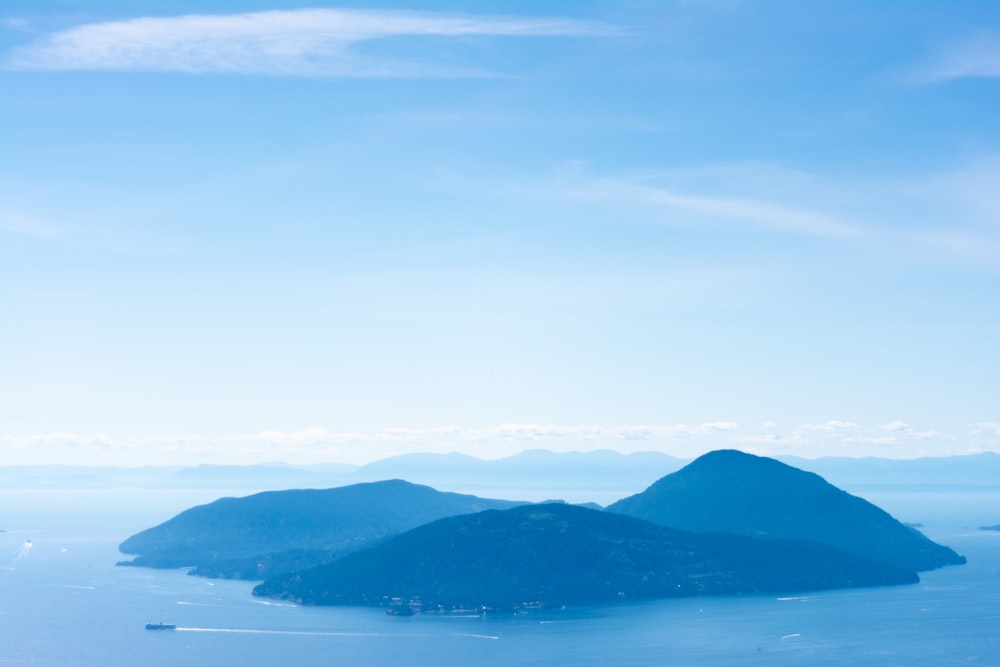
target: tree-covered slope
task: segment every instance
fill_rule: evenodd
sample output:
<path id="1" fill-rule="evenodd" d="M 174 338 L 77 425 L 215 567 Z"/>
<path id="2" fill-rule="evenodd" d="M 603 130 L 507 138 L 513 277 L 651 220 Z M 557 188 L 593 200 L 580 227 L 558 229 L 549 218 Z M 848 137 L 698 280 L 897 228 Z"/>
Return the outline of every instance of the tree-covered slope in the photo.
<path id="1" fill-rule="evenodd" d="M 759 537 L 811 541 L 833 545 L 846 551 L 916 571 L 932 569 L 945 565 L 965 563 L 965 559 L 946 547 L 935 543 L 916 530 L 901 523 L 875 505 L 832 486 L 820 477 L 774 460 L 731 450 L 722 450 L 706 454 L 680 470 L 662 478 L 641 493 L 624 499 L 608 507 L 609 511 L 639 518 L 665 526 L 696 532 L 724 532 Z"/>
<path id="2" fill-rule="evenodd" d="M 509 610 L 525 603 L 540 603 L 547 606 L 626 599 L 807 590 L 909 583 L 918 580 L 914 572 L 850 555 L 825 545 L 757 539 L 734 535 L 685 533 L 621 515 L 564 504 L 544 504 L 442 519 L 324 565 L 292 575 L 268 580 L 254 589 L 254 594 L 320 605 L 388 605 L 393 598 L 422 601 L 424 609 L 486 607 Z"/>
<path id="3" fill-rule="evenodd" d="M 161 524 L 130 537 L 119 546 L 122 553 L 138 555 L 131 564 L 158 567 L 206 566 L 221 561 L 289 551 L 346 552 L 443 517 L 514 506 L 520 503 L 443 492 L 397 479 L 321 490 L 270 491 L 241 498 L 225 498 L 189 509 Z"/>

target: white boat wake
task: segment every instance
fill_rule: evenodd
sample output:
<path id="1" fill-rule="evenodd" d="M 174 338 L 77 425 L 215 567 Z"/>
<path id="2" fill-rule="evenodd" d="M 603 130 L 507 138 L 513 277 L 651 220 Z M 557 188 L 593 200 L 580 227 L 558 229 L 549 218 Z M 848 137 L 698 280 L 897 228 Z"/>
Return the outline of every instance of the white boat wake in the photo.
<path id="1" fill-rule="evenodd" d="M 19 549 L 17 553 L 14 557 L 10 564 L 9 569 L 14 569 L 13 566 L 26 557 L 32 548 L 32 544 L 31 540 L 27 540 Z"/>
<path id="2" fill-rule="evenodd" d="M 175 631 L 184 632 L 225 633 L 244 634 L 267 635 L 310 636 L 351 637 L 397 637 L 402 635 L 394 633 L 356 632 L 316 631 L 277 630 L 259 629 L 227 628 L 211 628 L 177 627 Z M 405 636 L 411 637 L 430 636 L 421 634 L 410 634 Z"/>
<path id="3" fill-rule="evenodd" d="M 411 633 L 407 634 L 372 632 L 326 631 L 282 630 L 235 628 L 177 627 L 173 629 L 178 632 L 249 634 L 258 635 L 311 636 L 365 638 L 416 637 L 430 637 L 435 635 L 428 633 Z M 457 636 L 479 639 L 499 640 L 500 636 L 466 633 L 453 633 Z"/>

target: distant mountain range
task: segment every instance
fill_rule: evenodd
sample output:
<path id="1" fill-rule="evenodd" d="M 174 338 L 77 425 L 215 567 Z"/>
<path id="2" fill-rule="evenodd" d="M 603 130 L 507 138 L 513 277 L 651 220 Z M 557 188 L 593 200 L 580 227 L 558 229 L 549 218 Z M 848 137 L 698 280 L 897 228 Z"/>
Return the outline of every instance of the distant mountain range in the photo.
<path id="1" fill-rule="evenodd" d="M 121 551 L 138 555 L 130 564 L 163 567 L 196 566 L 199 574 L 267 579 L 256 592 L 318 604 L 380 604 L 414 598 L 448 609 L 473 604 L 506 608 L 529 602 L 544 604 L 713 593 L 742 593 L 915 582 L 916 571 L 965 562 L 963 558 L 900 523 L 874 505 L 835 488 L 818 476 L 769 459 L 733 451 L 712 452 L 652 484 L 646 491 L 614 503 L 608 511 L 557 504 L 532 505 L 443 492 L 399 480 L 365 483 L 322 491 L 281 491 L 221 500 L 192 509 L 124 541 Z"/>
<path id="2" fill-rule="evenodd" d="M 407 454 L 360 466 L 329 464 L 305 466 L 278 464 L 119 468 L 56 465 L 0 466 L 0 486 L 7 488 L 91 488 L 116 487 L 226 489 L 242 492 L 296 488 L 323 488 L 390 479 L 403 479 L 441 489 L 497 497 L 517 497 L 537 501 L 560 496 L 576 502 L 595 501 L 606 504 L 642 490 L 661 477 L 680 469 L 691 461 L 655 452 L 624 454 L 608 450 L 559 453 L 543 450 L 530 450 L 497 460 L 484 460 L 461 454 Z M 983 453 L 974 455 L 903 460 L 876 458 L 818 458 L 776 457 L 789 465 L 818 474 L 839 487 L 853 491 L 940 487 L 1000 489 L 1000 453 Z"/>
<path id="3" fill-rule="evenodd" d="M 517 490 L 525 497 L 541 500 L 586 491 L 591 495 L 573 501 L 615 499 L 634 490 L 644 488 L 664 474 L 678 469 L 685 464 L 686 460 L 655 452 L 625 454 L 608 450 L 557 453 L 545 450 L 528 450 L 505 458 L 494 460 L 483 460 L 460 454 L 408 454 L 382 460 L 360 467 L 354 475 L 360 480 L 401 478 L 439 488 L 455 489 L 473 493 L 504 496 Z"/>

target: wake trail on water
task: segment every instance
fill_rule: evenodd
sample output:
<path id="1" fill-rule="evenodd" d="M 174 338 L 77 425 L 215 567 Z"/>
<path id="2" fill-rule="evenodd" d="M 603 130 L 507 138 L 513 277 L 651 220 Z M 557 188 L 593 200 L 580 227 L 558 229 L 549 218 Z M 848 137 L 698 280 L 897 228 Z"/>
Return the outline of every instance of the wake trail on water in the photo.
<path id="1" fill-rule="evenodd" d="M 32 542 L 29 540 L 22 544 L 7 569 L 13 569 L 16 564 L 27 556 L 32 547 Z"/>
<path id="2" fill-rule="evenodd" d="M 211 628 L 177 627 L 176 631 L 192 632 L 270 635 L 313 636 L 348 637 L 363 637 L 378 638 L 403 636 L 410 637 L 422 637 L 431 635 L 419 634 L 400 635 L 395 633 L 357 632 L 314 631 L 273 630 L 263 629 L 223 628 Z"/>
<path id="3" fill-rule="evenodd" d="M 261 600 L 254 600 L 257 604 L 269 606 L 282 607 L 295 607 L 298 605 L 287 603 L 283 603 L 273 602 Z"/>
<path id="4" fill-rule="evenodd" d="M 249 634 L 258 635 L 311 636 L 366 638 L 379 638 L 402 637 L 414 638 L 421 637 L 433 637 L 432 633 L 412 633 L 408 634 L 369 632 L 325 631 L 305 631 L 260 629 L 224 628 L 176 627 L 174 631 L 181 632 Z M 481 639 L 498 640 L 500 636 L 464 633 L 453 633 L 457 636 Z"/>

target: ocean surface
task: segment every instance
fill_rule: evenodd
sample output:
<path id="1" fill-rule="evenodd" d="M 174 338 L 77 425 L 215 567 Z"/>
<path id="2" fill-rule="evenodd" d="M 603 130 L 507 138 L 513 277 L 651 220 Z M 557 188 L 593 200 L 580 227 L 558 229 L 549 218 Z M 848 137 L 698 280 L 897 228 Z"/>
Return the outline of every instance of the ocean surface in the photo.
<path id="1" fill-rule="evenodd" d="M 977 530 L 978 526 L 1000 524 L 1000 492 L 901 492 L 859 493 L 903 521 L 922 524 L 924 533 L 966 555 L 969 564 L 921 574 L 919 585 L 775 596 L 710 597 L 531 612 L 516 616 L 434 616 L 392 617 L 377 609 L 300 607 L 251 597 L 252 583 L 202 579 L 181 572 L 115 566 L 118 542 L 191 506 L 226 494 L 130 490 L 0 491 L 0 580 L 0 665 L 242 666 L 287 664 L 406 665 L 903 665 L 907 666 L 1000 665 L 1000 533 Z M 146 631 L 143 625 L 151 621 L 177 624 L 177 631 Z"/>

